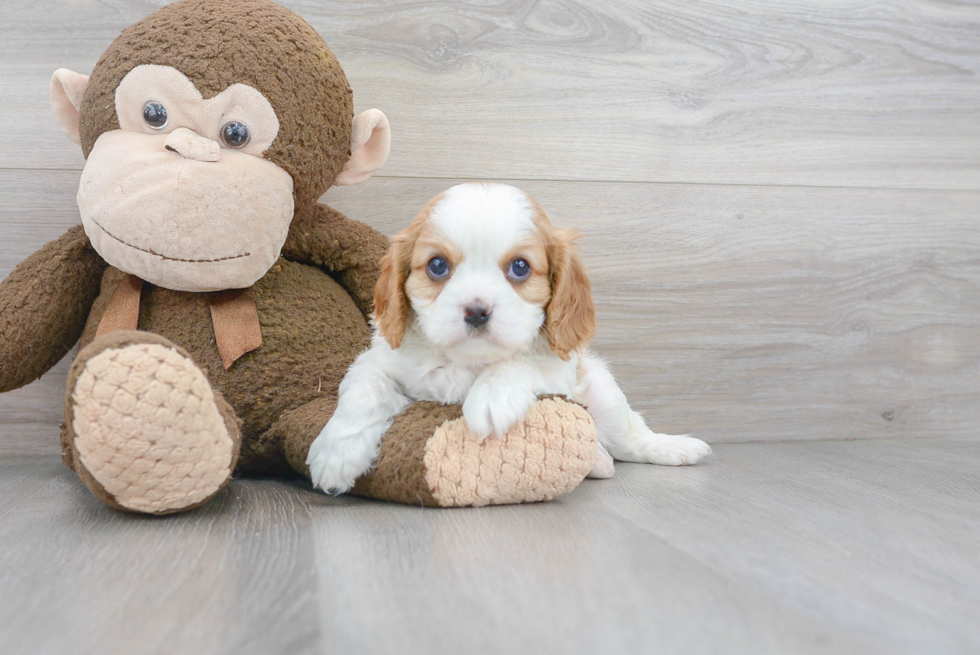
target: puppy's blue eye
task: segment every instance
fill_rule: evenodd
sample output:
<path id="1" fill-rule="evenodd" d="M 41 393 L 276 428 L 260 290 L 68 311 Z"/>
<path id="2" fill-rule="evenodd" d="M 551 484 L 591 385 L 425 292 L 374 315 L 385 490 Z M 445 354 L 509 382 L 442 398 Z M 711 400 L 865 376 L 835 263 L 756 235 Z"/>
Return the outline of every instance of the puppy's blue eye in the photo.
<path id="1" fill-rule="evenodd" d="M 508 277 L 512 280 L 517 281 L 521 281 L 527 278 L 531 271 L 530 265 L 524 258 L 519 258 L 512 261 L 508 270 Z"/>
<path id="2" fill-rule="evenodd" d="M 450 271 L 448 263 L 442 257 L 433 257 L 428 263 L 426 269 L 429 276 L 433 279 L 441 279 L 447 277 Z"/>

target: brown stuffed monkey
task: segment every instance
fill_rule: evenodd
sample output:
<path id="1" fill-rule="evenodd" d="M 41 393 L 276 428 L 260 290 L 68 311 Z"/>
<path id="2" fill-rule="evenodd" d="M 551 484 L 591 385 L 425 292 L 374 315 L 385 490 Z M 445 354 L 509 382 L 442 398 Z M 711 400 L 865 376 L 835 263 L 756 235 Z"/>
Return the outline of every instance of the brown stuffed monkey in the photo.
<path id="1" fill-rule="evenodd" d="M 63 459 L 98 498 L 117 508 L 160 515 L 190 509 L 212 498 L 236 472 L 243 474 L 308 474 L 304 464 L 309 446 L 332 414 L 343 373 L 369 340 L 373 290 L 388 239 L 317 201 L 332 184 L 359 184 L 380 168 L 389 154 L 388 119 L 374 108 L 353 117 L 352 93 L 340 65 L 318 34 L 298 16 L 267 0 L 181 0 L 126 29 L 105 51 L 90 77 L 61 69 L 52 78 L 51 101 L 58 121 L 87 157 L 77 196 L 82 223 L 25 260 L 0 285 L 0 392 L 18 388 L 40 377 L 81 338 L 81 347 L 69 374 L 62 439 Z M 560 398 L 546 398 L 504 438 L 477 443 L 468 433 L 459 408 L 418 402 L 397 418 L 385 438 L 374 469 L 353 492 L 401 502 L 454 506 L 546 500 L 575 487 L 593 465 L 595 428 L 586 410 Z"/>

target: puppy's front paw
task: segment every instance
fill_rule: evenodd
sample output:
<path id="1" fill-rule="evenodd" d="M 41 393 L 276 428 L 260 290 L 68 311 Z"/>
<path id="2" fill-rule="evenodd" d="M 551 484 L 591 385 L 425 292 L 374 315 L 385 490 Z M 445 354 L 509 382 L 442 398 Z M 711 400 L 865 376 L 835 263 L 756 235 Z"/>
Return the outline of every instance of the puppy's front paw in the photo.
<path id="1" fill-rule="evenodd" d="M 315 487 L 334 495 L 345 493 L 353 486 L 356 480 L 370 469 L 377 454 L 372 440 L 355 437 L 351 438 L 333 434 L 328 424 L 310 447 L 306 462 L 310 472 L 310 477 Z"/>
<path id="2" fill-rule="evenodd" d="M 486 381 L 478 380 L 471 388 L 462 406 L 463 414 L 470 431 L 481 441 L 491 435 L 503 435 L 516 423 L 522 420 L 537 398 L 530 390 L 517 385 L 504 385 Z"/>
<path id="3" fill-rule="evenodd" d="M 643 453 L 647 462 L 662 465 L 675 466 L 692 465 L 711 454 L 711 447 L 700 439 L 682 435 L 667 435 L 650 432 L 648 439 L 644 442 Z"/>

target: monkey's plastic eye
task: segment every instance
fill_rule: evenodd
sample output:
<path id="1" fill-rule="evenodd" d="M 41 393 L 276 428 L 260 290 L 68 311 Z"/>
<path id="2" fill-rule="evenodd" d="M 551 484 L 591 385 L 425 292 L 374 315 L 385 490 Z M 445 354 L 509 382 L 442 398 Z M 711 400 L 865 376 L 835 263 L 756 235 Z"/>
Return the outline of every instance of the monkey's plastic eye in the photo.
<path id="1" fill-rule="evenodd" d="M 241 148 L 248 144 L 250 140 L 250 132 L 246 125 L 236 121 L 232 121 L 224 125 L 221 129 L 220 137 L 223 143 L 230 148 Z"/>
<path id="2" fill-rule="evenodd" d="M 517 258 L 511 262 L 507 275 L 512 281 L 523 281 L 528 277 L 531 271 L 530 265 L 524 258 Z"/>
<path id="3" fill-rule="evenodd" d="M 442 257 L 433 257 L 428 263 L 426 269 L 429 276 L 435 280 L 443 279 L 449 275 L 450 269 L 448 264 Z"/>
<path id="4" fill-rule="evenodd" d="M 164 129 L 168 122 L 168 117 L 166 109 L 161 103 L 154 101 L 148 101 L 143 108 L 143 116 L 146 123 L 152 128 L 156 130 Z"/>

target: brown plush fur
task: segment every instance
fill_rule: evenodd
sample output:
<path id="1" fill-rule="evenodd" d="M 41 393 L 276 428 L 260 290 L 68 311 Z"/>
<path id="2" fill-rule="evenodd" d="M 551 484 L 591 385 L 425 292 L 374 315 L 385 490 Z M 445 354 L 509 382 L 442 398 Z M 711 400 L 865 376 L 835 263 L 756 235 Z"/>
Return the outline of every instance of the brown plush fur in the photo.
<path id="1" fill-rule="evenodd" d="M 350 293 L 358 307 L 365 316 L 369 315 L 373 308 L 374 287 L 380 273 L 381 260 L 388 246 L 387 240 L 375 230 L 364 224 L 349 220 L 341 213 L 323 204 L 317 204 L 303 211 L 298 211 L 292 222 L 289 234 L 282 250 L 283 257 L 316 265 L 336 274 L 343 287 Z"/>
<path id="2" fill-rule="evenodd" d="M 359 479 L 352 493 L 393 500 L 408 504 L 419 504 L 427 506 L 440 506 L 434 496 L 425 479 L 426 470 L 423 460 L 416 454 L 423 451 L 427 442 L 432 436 L 432 424 L 441 425 L 461 417 L 462 411 L 460 406 L 447 406 L 432 402 L 416 402 L 394 420 L 391 430 L 401 435 L 400 439 L 383 441 L 372 475 Z"/>
<path id="3" fill-rule="evenodd" d="M 388 432 L 395 437 L 384 440 L 375 466 L 371 474 L 360 479 L 351 493 L 413 504 L 437 505 L 425 480 L 425 469 L 422 457 L 427 440 L 431 437 L 435 428 L 462 415 L 460 406 L 444 406 L 430 401 L 413 404 L 397 417 Z M 335 395 L 316 400 L 283 415 L 269 431 L 270 441 L 283 443 L 287 460 L 295 470 L 308 475 L 305 459 L 311 445 L 335 410 L 337 399 Z"/>
<path id="4" fill-rule="evenodd" d="M 80 225 L 71 229 L 60 238 L 46 245 L 16 267 L 0 285 L 0 392 L 16 389 L 37 379 L 67 354 L 78 339 L 85 324 L 88 309 L 99 292 L 99 278 L 107 265 L 91 246 Z"/>

